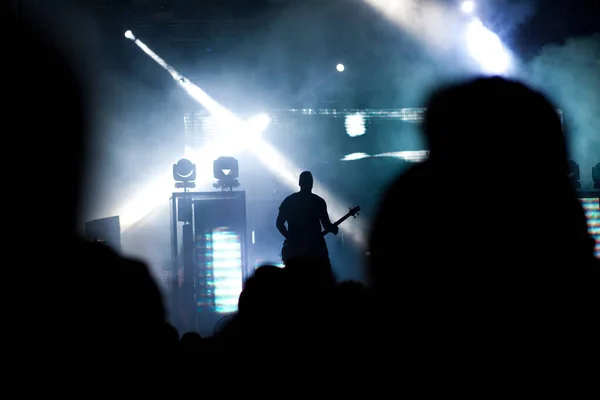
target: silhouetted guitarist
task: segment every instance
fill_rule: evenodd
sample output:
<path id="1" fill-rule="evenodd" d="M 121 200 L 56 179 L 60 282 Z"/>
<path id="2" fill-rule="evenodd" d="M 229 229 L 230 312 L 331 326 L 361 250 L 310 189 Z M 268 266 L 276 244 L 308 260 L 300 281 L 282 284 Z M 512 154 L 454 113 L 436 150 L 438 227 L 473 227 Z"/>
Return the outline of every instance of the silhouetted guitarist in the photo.
<path id="1" fill-rule="evenodd" d="M 327 247 L 323 234 L 323 229 L 337 235 L 339 228 L 330 221 L 325 200 L 312 192 L 313 184 L 313 177 L 310 171 L 303 171 L 300 176 L 299 181 L 300 191 L 289 196 L 282 202 L 277 219 L 276 226 L 279 231 L 286 239 L 282 253 L 283 262 L 286 263 L 289 259 L 298 258 L 307 258 L 318 259 L 329 264 L 329 259 Z"/>

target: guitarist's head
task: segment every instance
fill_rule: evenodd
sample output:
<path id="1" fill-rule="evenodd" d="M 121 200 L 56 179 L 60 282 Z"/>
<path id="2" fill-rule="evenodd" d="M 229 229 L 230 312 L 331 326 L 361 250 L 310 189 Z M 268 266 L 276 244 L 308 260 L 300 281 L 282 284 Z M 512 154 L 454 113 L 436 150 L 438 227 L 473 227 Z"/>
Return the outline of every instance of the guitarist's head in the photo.
<path id="1" fill-rule="evenodd" d="M 299 185 L 301 189 L 302 192 L 311 192 L 313 187 L 313 177 L 311 172 L 309 171 L 305 171 L 300 174 L 299 183 Z"/>

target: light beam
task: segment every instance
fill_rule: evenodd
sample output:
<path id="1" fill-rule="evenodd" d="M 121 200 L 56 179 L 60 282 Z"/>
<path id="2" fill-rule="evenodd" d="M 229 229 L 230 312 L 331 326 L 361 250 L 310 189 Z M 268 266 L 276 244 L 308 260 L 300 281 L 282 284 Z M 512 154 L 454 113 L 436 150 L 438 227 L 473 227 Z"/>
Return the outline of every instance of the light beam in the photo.
<path id="1" fill-rule="evenodd" d="M 226 108 L 213 99 L 209 95 L 178 72 L 140 40 L 136 38 L 134 41 L 138 47 L 168 72 L 172 77 L 188 94 L 208 111 L 229 132 L 235 133 L 237 139 L 244 135 L 251 135 L 243 141 L 247 146 L 268 169 L 279 177 L 292 188 L 297 188 L 299 175 L 301 171 L 284 157 L 271 145 L 263 140 L 257 133 L 262 132 L 268 123 L 264 115 L 260 115 L 255 119 L 248 122 L 243 121 Z M 342 205 L 316 180 L 313 186 L 328 203 L 330 211 L 334 218 L 346 214 L 348 207 Z M 359 244 L 364 246 L 366 242 L 361 227 L 347 223 L 340 226 L 340 229 L 351 237 Z M 209 167 L 207 171 L 213 171 Z M 199 166 L 198 171 L 202 170 Z"/>

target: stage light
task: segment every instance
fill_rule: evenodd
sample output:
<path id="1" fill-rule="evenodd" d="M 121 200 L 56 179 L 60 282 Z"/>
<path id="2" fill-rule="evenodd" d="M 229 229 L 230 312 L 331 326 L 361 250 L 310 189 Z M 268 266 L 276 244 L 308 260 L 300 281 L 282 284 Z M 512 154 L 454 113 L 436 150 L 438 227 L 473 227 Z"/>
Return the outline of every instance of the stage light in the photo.
<path id="1" fill-rule="evenodd" d="M 578 164 L 574 161 L 569 159 L 568 164 L 568 176 L 570 180 L 575 187 L 575 188 L 579 188 L 581 187 L 580 180 L 580 168 Z"/>
<path id="2" fill-rule="evenodd" d="M 214 177 L 218 181 L 212 185 L 218 189 L 224 190 L 228 189 L 231 190 L 236 187 L 240 186 L 240 185 L 237 179 L 239 176 L 239 165 L 238 160 L 232 157 L 220 157 L 213 162 L 213 171 Z"/>
<path id="3" fill-rule="evenodd" d="M 352 153 L 344 156 L 341 160 L 342 161 L 353 161 L 367 158 L 371 157 L 369 154 L 360 152 L 362 153 Z"/>
<path id="4" fill-rule="evenodd" d="M 354 113 L 356 114 L 346 115 L 345 119 L 345 123 L 346 133 L 351 137 L 355 137 L 360 136 L 366 133 L 365 120 L 364 116 L 359 113 Z"/>
<path id="5" fill-rule="evenodd" d="M 242 120 L 229 110 L 188 79 L 181 81 L 182 75 L 139 39 L 137 37 L 134 43 L 155 62 L 165 69 L 187 94 L 200 104 L 208 113 L 216 118 L 227 127 L 232 126 L 231 132 L 247 132 Z M 249 150 L 258 156 L 260 161 L 272 172 L 276 174 L 290 187 L 297 188 L 297 180 L 301 170 L 291 163 L 289 159 L 267 142 L 255 133 L 252 140 L 248 140 Z M 148 214 L 153 208 L 150 204 L 158 206 L 161 200 L 156 201 L 160 196 L 149 196 L 144 193 L 125 206 L 125 211 L 130 214 L 127 218 L 129 227 L 133 221 L 139 220 Z M 343 214 L 347 209 L 325 188 L 315 181 L 315 190 L 326 199 L 333 213 Z M 350 235 L 359 245 L 364 246 L 366 242 L 363 230 L 358 226 L 344 224 L 340 228 Z M 214 148 L 212 144 L 206 149 L 202 148 L 202 154 L 209 154 L 208 157 L 198 157 L 197 160 L 208 160 L 213 159 L 210 154 L 224 154 L 217 152 L 212 152 Z M 237 144 L 244 135 L 238 135 L 228 142 Z M 168 187 L 170 178 L 165 173 L 164 186 Z M 152 194 L 156 194 L 160 191 L 153 189 L 147 191 Z M 200 171 L 210 173 L 210 166 L 207 170 L 203 167 Z M 259 120 L 265 122 L 269 119 L 261 116 Z M 228 154 L 233 153 L 230 147 L 226 149 Z M 139 203 L 144 203 L 141 207 Z M 120 215 L 124 215 L 123 211 Z"/>
<path id="6" fill-rule="evenodd" d="M 127 30 L 124 34 L 124 35 L 127 39 L 134 40 L 135 40 L 135 36 L 133 34 L 131 30 Z"/>
<path id="7" fill-rule="evenodd" d="M 485 74 L 498 75 L 503 75 L 508 73 L 511 68 L 511 55 L 498 36 L 484 25 L 481 20 L 475 18 L 468 24 L 466 32 L 467 49 L 473 59 L 478 63 Z"/>
<path id="8" fill-rule="evenodd" d="M 187 159 L 180 159 L 177 163 L 173 165 L 173 177 L 176 182 L 175 187 L 178 188 L 182 188 L 186 189 L 195 187 L 195 182 L 197 174 L 196 165 Z"/>
<path id="9" fill-rule="evenodd" d="M 337 71 L 339 72 L 343 72 L 345 70 L 345 66 L 343 64 L 339 63 L 336 66 Z"/>
<path id="10" fill-rule="evenodd" d="M 592 177 L 594 185 L 594 189 L 600 189 L 600 162 L 598 162 L 592 169 Z"/>
<path id="11" fill-rule="evenodd" d="M 475 8 L 475 3 L 472 1 L 463 1 L 461 5 L 461 9 L 464 13 L 468 14 L 472 14 L 474 12 Z"/>

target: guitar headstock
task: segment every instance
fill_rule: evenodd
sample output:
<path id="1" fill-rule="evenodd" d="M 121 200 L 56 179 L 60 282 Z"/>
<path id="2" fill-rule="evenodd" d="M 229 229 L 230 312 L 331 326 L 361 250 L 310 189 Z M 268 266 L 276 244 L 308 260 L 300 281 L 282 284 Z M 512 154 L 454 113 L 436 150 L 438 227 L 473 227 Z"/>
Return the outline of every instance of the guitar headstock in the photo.
<path id="1" fill-rule="evenodd" d="M 356 207 L 350 208 L 348 215 L 353 216 L 355 219 L 359 214 L 360 210 L 360 206 L 357 205 Z"/>

